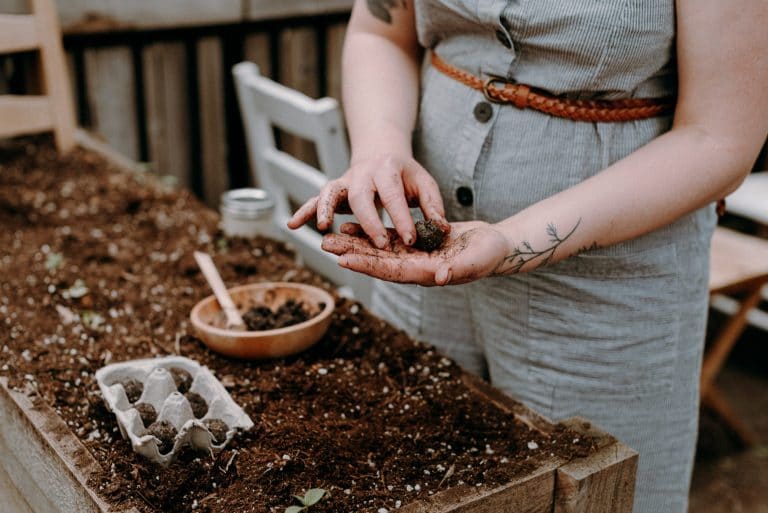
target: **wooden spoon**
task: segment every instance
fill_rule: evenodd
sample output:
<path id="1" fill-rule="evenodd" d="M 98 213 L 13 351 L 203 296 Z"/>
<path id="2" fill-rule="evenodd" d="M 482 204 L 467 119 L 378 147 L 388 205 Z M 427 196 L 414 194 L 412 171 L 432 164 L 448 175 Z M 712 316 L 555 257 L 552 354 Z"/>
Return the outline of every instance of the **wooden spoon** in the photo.
<path id="1" fill-rule="evenodd" d="M 227 329 L 245 330 L 245 324 L 240 314 L 228 292 L 226 287 L 211 257 L 206 253 L 195 251 L 193 256 L 205 277 L 227 318 Z"/>

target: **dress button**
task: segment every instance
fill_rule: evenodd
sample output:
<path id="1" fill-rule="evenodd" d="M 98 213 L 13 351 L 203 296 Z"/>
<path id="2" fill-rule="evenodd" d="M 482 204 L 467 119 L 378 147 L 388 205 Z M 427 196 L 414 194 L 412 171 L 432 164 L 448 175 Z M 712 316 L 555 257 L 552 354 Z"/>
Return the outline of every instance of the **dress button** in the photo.
<path id="1" fill-rule="evenodd" d="M 459 203 L 463 206 L 468 207 L 473 204 L 473 193 L 470 188 L 465 186 L 460 186 L 456 191 L 456 197 Z"/>
<path id="2" fill-rule="evenodd" d="M 479 122 L 484 123 L 488 121 L 492 117 L 493 111 L 492 106 L 487 102 L 482 101 L 478 103 L 475 107 L 473 112 L 475 117 Z"/>
<path id="3" fill-rule="evenodd" d="M 507 48 L 511 48 L 512 44 L 508 36 L 503 30 L 499 29 L 497 30 L 496 31 L 496 37 L 502 45 L 503 45 Z"/>

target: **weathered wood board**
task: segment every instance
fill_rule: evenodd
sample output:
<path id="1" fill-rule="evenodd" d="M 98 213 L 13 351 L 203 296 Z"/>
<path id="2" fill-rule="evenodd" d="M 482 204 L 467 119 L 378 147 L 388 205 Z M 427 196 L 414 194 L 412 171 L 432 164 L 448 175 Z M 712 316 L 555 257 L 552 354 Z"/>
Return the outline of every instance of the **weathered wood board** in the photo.
<path id="1" fill-rule="evenodd" d="M 130 159 L 139 160 L 138 122 L 136 104 L 136 83 L 134 75 L 132 52 L 129 47 L 109 47 L 86 50 L 84 54 L 86 83 L 91 126 L 91 130 L 103 137 L 110 146 Z"/>
<path id="2" fill-rule="evenodd" d="M 62 27 L 65 33 L 87 33 L 108 32 L 116 30 L 136 30 L 238 23 L 244 21 L 279 18 L 289 16 L 305 16 L 349 11 L 354 1 L 352 0 L 229 0 L 56 0 Z M 29 13 L 28 0 L 0 0 L 0 13 L 20 14 Z"/>

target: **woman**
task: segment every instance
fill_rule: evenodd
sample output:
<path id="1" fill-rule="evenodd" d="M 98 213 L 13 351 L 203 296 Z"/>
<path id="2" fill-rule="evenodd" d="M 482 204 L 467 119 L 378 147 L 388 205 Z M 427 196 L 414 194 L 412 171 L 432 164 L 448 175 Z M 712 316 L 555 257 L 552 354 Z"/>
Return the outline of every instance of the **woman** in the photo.
<path id="1" fill-rule="evenodd" d="M 583 1 L 357 0 L 353 11 L 344 54 L 344 95 L 353 153 L 351 168 L 300 209 L 289 224 L 295 228 L 316 217 L 319 229 L 331 228 L 334 212 L 348 206 L 360 221 L 324 238 L 323 248 L 340 256 L 339 265 L 392 282 L 459 287 L 429 288 L 377 283 L 373 309 L 415 336 L 440 347 L 470 370 L 488 376 L 495 385 L 556 420 L 575 415 L 587 416 L 641 453 L 635 512 L 685 513 L 697 428 L 698 384 L 707 306 L 708 245 L 716 219 L 714 202 L 736 188 L 746 175 L 768 133 L 768 37 L 764 31 L 768 2 L 760 0 L 719 1 L 715 0 Z M 447 244 L 429 254 L 412 248 L 415 232 L 409 204 L 451 232 Z M 388 233 L 376 213 L 379 201 L 390 216 L 397 234 Z M 638 97 L 644 113 L 617 114 Z M 420 72 L 421 47 L 431 49 Z M 562 106 L 543 113 L 529 106 Z M 579 118 L 582 106 L 591 114 Z"/>

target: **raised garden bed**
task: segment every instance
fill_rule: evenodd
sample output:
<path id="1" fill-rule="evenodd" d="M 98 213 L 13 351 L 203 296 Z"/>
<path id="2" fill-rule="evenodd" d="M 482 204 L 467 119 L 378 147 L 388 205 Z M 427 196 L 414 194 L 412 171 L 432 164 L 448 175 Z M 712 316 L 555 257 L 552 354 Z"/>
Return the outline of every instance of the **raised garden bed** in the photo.
<path id="1" fill-rule="evenodd" d="M 228 239 L 216 230 L 217 217 L 186 193 L 167 190 L 147 175 L 123 173 L 97 154 L 81 150 L 59 159 L 45 140 L 23 140 L 0 148 L 0 414 L 0 486 L 21 511 L 220 512 L 282 512 L 309 488 L 324 488 L 330 494 L 307 512 L 588 512 L 631 512 L 637 454 L 578 418 L 557 426 L 462 371 L 454 363 L 369 314 L 361 305 L 339 298 L 330 331 L 312 350 L 291 359 L 257 363 L 229 360 L 210 353 L 191 333 L 186 317 L 194 303 L 210 293 L 191 256 L 194 249 L 210 252 L 229 285 L 260 281 L 299 281 L 331 288 L 317 275 L 294 264 L 293 255 L 280 243 L 266 239 Z M 257 425 L 217 454 L 186 453 L 166 470 L 134 454 L 119 434 L 114 416 L 104 408 L 93 373 L 108 362 L 178 353 L 208 365 Z"/>

